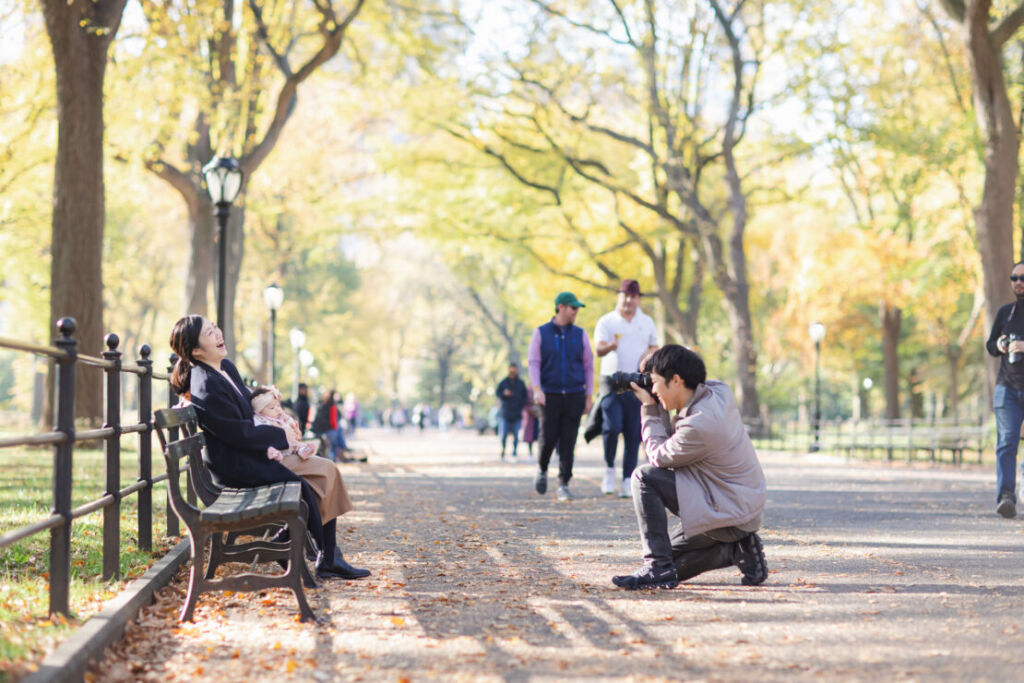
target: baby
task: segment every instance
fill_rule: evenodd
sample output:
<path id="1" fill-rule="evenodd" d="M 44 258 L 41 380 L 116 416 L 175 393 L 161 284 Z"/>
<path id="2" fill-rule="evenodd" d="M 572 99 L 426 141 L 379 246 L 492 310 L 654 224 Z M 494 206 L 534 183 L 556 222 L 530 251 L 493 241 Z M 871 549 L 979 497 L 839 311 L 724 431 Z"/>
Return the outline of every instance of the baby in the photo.
<path id="1" fill-rule="evenodd" d="M 297 421 L 286 413 L 280 404 L 280 394 L 275 387 L 261 387 L 253 390 L 251 398 L 251 405 L 255 414 L 254 421 L 256 425 L 270 425 L 278 427 L 285 431 L 290 445 L 289 449 L 283 451 L 273 447 L 268 447 L 268 458 L 281 462 L 286 454 L 294 453 L 304 460 L 315 454 L 318 450 L 316 444 L 312 442 L 302 442 L 302 436 Z"/>

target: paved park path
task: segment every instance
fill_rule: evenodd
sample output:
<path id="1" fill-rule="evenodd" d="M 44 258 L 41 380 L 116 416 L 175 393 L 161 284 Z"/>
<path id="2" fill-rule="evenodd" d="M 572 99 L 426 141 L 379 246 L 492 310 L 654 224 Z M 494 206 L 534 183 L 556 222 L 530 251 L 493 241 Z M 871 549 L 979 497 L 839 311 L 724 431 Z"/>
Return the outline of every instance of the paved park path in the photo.
<path id="1" fill-rule="evenodd" d="M 368 464 L 341 466 L 357 508 L 339 523 L 339 544 L 352 562 L 373 569 L 372 578 L 355 582 L 333 581 L 307 593 L 321 624 L 297 624 L 294 600 L 287 592 L 200 597 L 195 625 L 174 622 L 184 590 L 173 583 L 91 675 L 96 680 L 195 680 L 199 681 L 642 680 L 1024 680 L 1024 520 L 1002 520 L 993 514 L 993 474 L 986 469 L 870 464 L 804 455 L 761 453 L 770 488 L 763 536 L 771 575 L 762 587 L 742 587 L 736 568 L 714 571 L 670 591 L 626 592 L 611 586 L 610 576 L 637 568 L 640 547 L 630 501 L 599 494 L 603 465 L 596 442 L 580 449 L 572 489 L 579 499 L 567 504 L 532 492 L 533 465 L 499 463 L 495 437 L 364 431 L 355 442 L 371 455 Z"/>

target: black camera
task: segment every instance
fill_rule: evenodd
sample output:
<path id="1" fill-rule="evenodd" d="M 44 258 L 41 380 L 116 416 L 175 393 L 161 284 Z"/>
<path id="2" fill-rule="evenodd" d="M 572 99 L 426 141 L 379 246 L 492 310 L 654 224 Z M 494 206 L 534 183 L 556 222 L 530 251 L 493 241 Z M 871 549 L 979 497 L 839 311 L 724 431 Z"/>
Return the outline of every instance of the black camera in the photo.
<path id="1" fill-rule="evenodd" d="M 618 394 L 632 391 L 631 383 L 635 383 L 646 391 L 651 392 L 653 387 L 653 383 L 649 373 L 641 373 L 615 372 L 609 376 L 610 389 Z"/>
<path id="2" fill-rule="evenodd" d="M 1015 364 L 1024 359 L 1024 353 L 1018 352 L 1008 352 L 1007 362 L 1010 364 Z M 1007 335 L 1007 347 L 1011 342 L 1022 340 L 1022 336 L 1012 333 Z"/>

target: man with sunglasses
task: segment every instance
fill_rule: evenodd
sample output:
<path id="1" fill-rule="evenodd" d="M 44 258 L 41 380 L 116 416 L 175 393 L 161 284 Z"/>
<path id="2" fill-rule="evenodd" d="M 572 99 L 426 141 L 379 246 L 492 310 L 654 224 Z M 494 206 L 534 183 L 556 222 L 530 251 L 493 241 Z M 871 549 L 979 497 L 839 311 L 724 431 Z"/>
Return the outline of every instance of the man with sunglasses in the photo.
<path id="1" fill-rule="evenodd" d="M 995 318 L 986 347 L 991 356 L 1000 357 L 1000 365 L 993 397 L 993 404 L 997 427 L 996 463 L 997 469 L 997 513 L 1007 519 L 1016 515 L 1016 463 L 1022 423 L 1024 419 L 1024 262 L 1019 262 L 1013 266 L 1010 279 L 1015 301 L 1000 308 Z"/>
<path id="2" fill-rule="evenodd" d="M 584 330 L 574 325 L 579 308 L 584 306 L 572 292 L 560 292 L 555 299 L 555 316 L 547 323 L 534 330 L 528 352 L 530 382 L 534 389 L 534 402 L 542 408 L 539 466 L 534 482 L 538 495 L 547 491 L 547 471 L 552 453 L 557 445 L 559 452 L 559 477 L 558 500 L 567 501 L 573 499 L 568 487 L 572 474 L 575 445 L 582 415 L 591 409 L 593 377 L 593 357 L 588 336 Z"/>

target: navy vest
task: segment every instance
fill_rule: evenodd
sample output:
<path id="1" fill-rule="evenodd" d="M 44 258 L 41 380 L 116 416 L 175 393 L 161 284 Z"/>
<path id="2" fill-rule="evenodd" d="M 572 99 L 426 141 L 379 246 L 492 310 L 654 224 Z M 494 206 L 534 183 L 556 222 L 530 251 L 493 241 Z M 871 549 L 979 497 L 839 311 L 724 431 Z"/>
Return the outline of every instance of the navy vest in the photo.
<path id="1" fill-rule="evenodd" d="M 539 327 L 540 336 L 541 368 L 540 382 L 542 391 L 546 394 L 563 394 L 584 392 L 586 388 L 583 355 L 584 334 L 582 328 L 572 325 L 562 327 L 550 322 Z"/>

